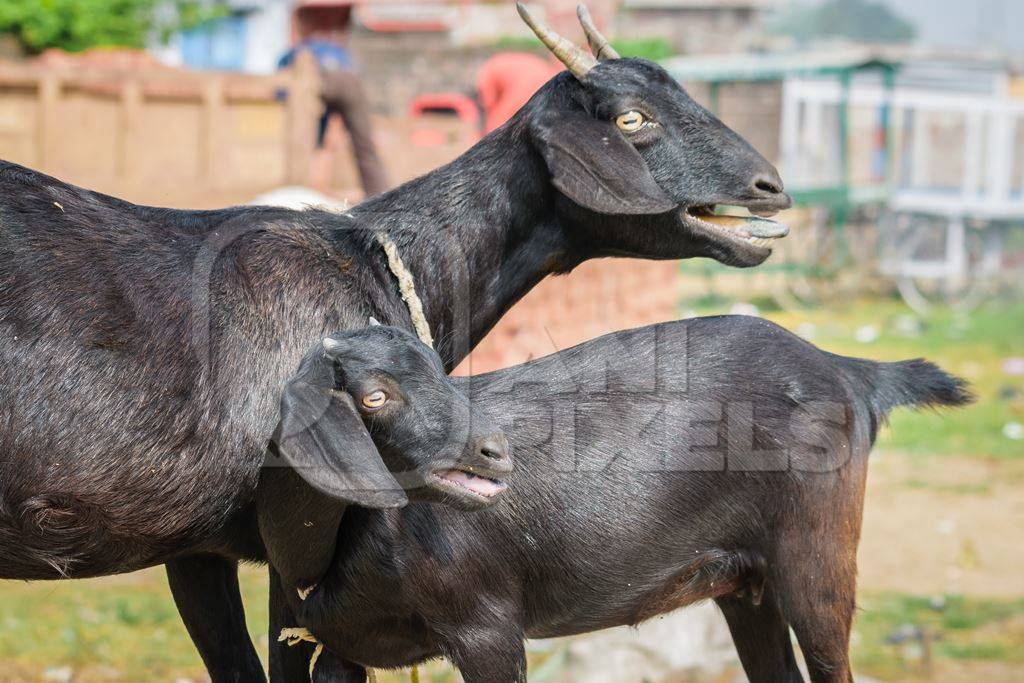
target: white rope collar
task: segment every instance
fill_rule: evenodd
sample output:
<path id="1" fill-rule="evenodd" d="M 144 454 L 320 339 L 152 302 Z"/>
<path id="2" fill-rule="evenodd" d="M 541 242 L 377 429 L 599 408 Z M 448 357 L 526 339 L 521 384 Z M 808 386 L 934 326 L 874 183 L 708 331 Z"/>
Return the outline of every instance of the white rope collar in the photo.
<path id="1" fill-rule="evenodd" d="M 394 242 L 383 232 L 377 232 L 376 237 L 387 257 L 389 268 L 398 281 L 400 294 L 407 307 L 411 317 L 416 334 L 423 343 L 432 348 L 435 347 L 429 324 L 424 313 L 422 303 L 416 292 L 414 280 L 412 275 L 405 265 Z"/>
<path id="2" fill-rule="evenodd" d="M 434 348 L 434 342 L 429 324 L 426 318 L 421 300 L 416 292 L 414 279 L 411 273 L 405 265 L 399 253 L 397 246 L 384 231 L 374 233 L 378 242 L 384 250 L 390 270 L 397 280 L 400 294 L 408 310 L 416 333 L 420 340 L 429 347 Z M 347 205 L 340 207 L 320 206 L 316 208 L 353 218 Z"/>

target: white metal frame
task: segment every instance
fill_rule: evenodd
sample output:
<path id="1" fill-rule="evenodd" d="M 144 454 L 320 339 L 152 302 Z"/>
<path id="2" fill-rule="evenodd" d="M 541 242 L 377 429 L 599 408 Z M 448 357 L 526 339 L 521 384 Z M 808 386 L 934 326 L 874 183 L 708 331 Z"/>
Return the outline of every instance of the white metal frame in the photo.
<path id="1" fill-rule="evenodd" d="M 902 121 L 911 110 L 919 117 L 934 112 L 962 114 L 966 122 L 964 145 L 964 171 L 959 192 L 937 192 L 927 188 L 931 161 L 926 125 L 915 125 L 907 154 L 911 167 L 909 187 L 893 187 L 892 209 L 958 215 L 967 218 L 995 219 L 1002 218 L 1024 218 L 1024 183 L 1012 188 L 1016 145 L 1024 143 L 1024 100 L 1011 98 L 1004 91 L 993 96 L 933 90 L 899 88 L 889 92 L 881 85 L 852 83 L 847 94 L 850 106 L 880 106 L 887 103 L 895 120 Z M 803 179 L 810 188 L 824 179 L 800 177 L 801 157 L 811 152 L 808 147 L 822 142 L 822 113 L 827 106 L 838 106 L 843 91 L 839 82 L 793 77 L 784 82 L 781 136 L 782 168 L 791 185 L 800 186 Z M 805 108 L 807 114 L 801 117 L 801 108 Z"/>
<path id="2" fill-rule="evenodd" d="M 903 129 L 909 111 L 915 116 L 909 143 L 899 152 L 901 159 L 889 159 L 891 169 L 901 168 L 903 160 L 909 164 L 909 182 L 892 186 L 888 208 L 895 214 L 923 214 L 941 217 L 945 226 L 943 255 L 937 259 L 923 259 L 911 253 L 888 252 L 881 265 L 882 271 L 896 278 L 901 292 L 909 304 L 920 311 L 928 306 L 915 282 L 919 280 L 939 281 L 951 291 L 968 282 L 983 279 L 997 273 L 1001 262 L 999 234 L 991 234 L 978 263 L 969 264 L 967 223 L 1007 220 L 1024 222 L 1024 180 L 1013 186 L 1014 163 L 1024 163 L 1024 150 L 1016 150 L 1016 145 L 1024 145 L 1024 100 L 1011 98 L 1004 78 L 992 95 L 906 88 L 887 89 L 879 84 L 850 83 L 846 94 L 849 107 L 890 105 L 891 130 Z M 836 80 L 791 77 L 784 82 L 780 143 L 784 176 L 791 187 L 806 189 L 835 185 L 838 178 L 828 178 L 820 163 L 804 163 L 829 144 L 823 124 L 826 107 L 841 105 L 843 94 L 842 84 Z M 937 188 L 931 182 L 933 165 L 932 142 L 928 137 L 927 116 L 940 113 L 964 116 L 963 165 L 959 188 L 953 191 Z M 922 237 L 910 234 L 910 243 Z"/>

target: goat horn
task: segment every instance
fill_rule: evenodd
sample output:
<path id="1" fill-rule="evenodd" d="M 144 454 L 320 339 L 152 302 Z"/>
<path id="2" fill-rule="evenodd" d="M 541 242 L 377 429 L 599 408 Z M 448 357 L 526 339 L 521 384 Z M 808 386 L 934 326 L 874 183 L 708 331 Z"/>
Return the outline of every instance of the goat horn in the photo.
<path id="1" fill-rule="evenodd" d="M 548 27 L 536 21 L 526 8 L 522 2 L 517 2 L 517 10 L 522 19 L 545 45 L 567 68 L 577 79 L 582 80 L 597 63 L 597 60 Z"/>
<path id="2" fill-rule="evenodd" d="M 619 59 L 620 55 L 612 47 L 609 42 L 599 31 L 595 25 L 588 9 L 585 5 L 581 4 L 577 6 L 577 16 L 582 26 L 591 50 L 598 60 L 606 60 Z"/>

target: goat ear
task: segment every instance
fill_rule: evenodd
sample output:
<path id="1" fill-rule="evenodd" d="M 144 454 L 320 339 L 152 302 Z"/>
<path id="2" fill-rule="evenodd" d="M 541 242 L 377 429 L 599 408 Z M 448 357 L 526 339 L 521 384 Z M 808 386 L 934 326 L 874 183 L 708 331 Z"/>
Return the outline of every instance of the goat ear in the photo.
<path id="1" fill-rule="evenodd" d="M 333 390 L 333 369 L 331 361 L 321 353 L 306 359 L 299 374 L 286 385 L 281 404 L 281 419 L 275 437 L 278 451 L 297 474 L 315 489 L 330 497 L 371 508 L 390 508 L 404 506 L 409 500 L 383 462 L 349 395 Z"/>
<path id="2" fill-rule="evenodd" d="M 579 205 L 602 214 L 660 214 L 671 210 L 677 206 L 657 184 L 641 155 L 611 122 L 600 121 L 585 115 L 570 115 L 546 121 L 539 126 L 542 151 L 555 187 Z"/>

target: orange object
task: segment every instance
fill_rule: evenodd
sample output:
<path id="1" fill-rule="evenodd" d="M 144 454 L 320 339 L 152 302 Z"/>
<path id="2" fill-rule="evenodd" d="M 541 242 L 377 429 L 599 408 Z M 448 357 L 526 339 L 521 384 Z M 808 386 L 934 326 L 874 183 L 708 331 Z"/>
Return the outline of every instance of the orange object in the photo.
<path id="1" fill-rule="evenodd" d="M 428 93 L 417 96 L 412 101 L 409 108 L 410 114 L 413 118 L 421 117 L 426 113 L 439 111 L 450 112 L 461 120 L 474 125 L 480 117 L 476 106 L 472 99 L 460 93 L 452 92 L 443 92 L 441 93 Z"/>
<path id="2" fill-rule="evenodd" d="M 473 145 L 479 138 L 479 126 L 480 113 L 476 103 L 469 97 L 460 93 L 447 92 L 443 93 L 428 93 L 415 97 L 410 105 L 409 112 L 412 119 L 418 121 L 417 126 L 411 133 L 410 140 L 414 145 L 421 147 L 436 147 L 458 140 L 465 146 Z M 434 115 L 445 115 L 453 121 L 457 119 L 463 125 L 453 128 L 446 124 L 442 124 L 440 129 L 436 128 L 439 122 Z"/>
<path id="3" fill-rule="evenodd" d="M 485 112 L 485 132 L 489 132 L 500 126 L 516 113 L 544 83 L 561 70 L 560 66 L 555 66 L 551 61 L 530 53 L 508 52 L 495 55 L 482 65 L 477 75 L 477 87 L 481 105 Z"/>

